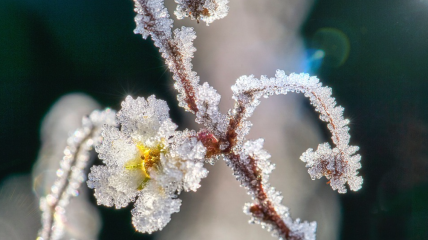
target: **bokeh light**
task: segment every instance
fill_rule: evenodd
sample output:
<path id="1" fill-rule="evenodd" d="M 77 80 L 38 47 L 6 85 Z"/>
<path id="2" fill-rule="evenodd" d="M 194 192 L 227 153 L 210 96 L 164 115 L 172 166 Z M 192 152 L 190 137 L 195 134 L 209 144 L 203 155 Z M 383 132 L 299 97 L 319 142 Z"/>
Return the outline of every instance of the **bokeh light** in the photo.
<path id="1" fill-rule="evenodd" d="M 330 67 L 339 67 L 345 63 L 349 56 L 350 50 L 350 44 L 348 36 L 343 32 L 336 28 L 320 28 L 314 35 L 312 39 L 312 46 L 317 49 L 320 49 L 323 53 L 324 58 L 322 63 Z"/>

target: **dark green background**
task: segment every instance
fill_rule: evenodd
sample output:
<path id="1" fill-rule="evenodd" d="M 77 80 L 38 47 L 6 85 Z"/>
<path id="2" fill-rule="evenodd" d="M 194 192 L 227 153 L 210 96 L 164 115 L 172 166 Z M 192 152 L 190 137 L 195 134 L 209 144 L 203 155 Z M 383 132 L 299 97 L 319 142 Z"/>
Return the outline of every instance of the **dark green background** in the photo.
<path id="1" fill-rule="evenodd" d="M 427 153 L 428 135 L 428 83 L 428 1 L 418 0 L 398 1 L 394 0 L 332 1 L 317 1 L 302 29 L 307 48 L 324 50 L 325 55 L 317 74 L 327 85 L 331 86 L 339 103 L 346 108 L 346 116 L 351 119 L 352 143 L 360 146 L 363 166 L 361 170 L 364 180 L 363 189 L 358 192 L 341 195 L 343 215 L 341 239 L 351 240 L 370 239 L 428 239 L 428 157 Z M 70 0 L 0 0 L 0 143 L 1 149 L 0 174 L 1 180 L 10 174 L 26 173 L 30 171 L 40 145 L 38 133 L 41 119 L 54 101 L 64 94 L 77 91 L 88 93 L 104 105 L 117 109 L 122 99 L 128 94 L 144 97 L 155 93 L 159 98 L 168 99 L 174 120 L 180 124 L 180 111 L 171 106 L 176 106 L 175 97 L 171 94 L 172 84 L 156 49 L 152 46 L 152 42 L 142 40 L 140 35 L 133 35 L 133 5 L 131 1 L 116 0 L 92 1 Z M 117 210 L 100 207 L 104 224 L 100 239 L 144 239 L 143 235 L 135 232 L 131 225 L 129 209 Z"/>

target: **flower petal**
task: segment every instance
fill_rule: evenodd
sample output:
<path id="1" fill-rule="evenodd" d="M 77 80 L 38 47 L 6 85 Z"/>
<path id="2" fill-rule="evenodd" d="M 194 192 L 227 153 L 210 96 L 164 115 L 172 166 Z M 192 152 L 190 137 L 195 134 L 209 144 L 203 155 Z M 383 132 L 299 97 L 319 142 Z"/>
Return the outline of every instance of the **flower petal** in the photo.
<path id="1" fill-rule="evenodd" d="M 156 99 L 154 95 L 153 95 L 146 99 L 139 97 L 135 100 L 129 96 L 122 103 L 122 108 L 117 115 L 118 121 L 121 125 L 121 131 L 126 135 L 131 137 L 132 139 L 141 143 L 145 143 L 148 138 L 156 136 L 163 122 L 169 119 L 169 109 L 165 101 Z"/>
<path id="2" fill-rule="evenodd" d="M 171 214 L 179 211 L 181 204 L 181 200 L 176 198 L 172 198 L 172 196 L 159 191 L 159 190 L 155 184 L 150 184 L 144 189 L 143 189 L 139 195 L 139 197 L 135 204 L 135 207 L 132 211 L 132 222 L 137 231 L 151 233 L 155 231 L 160 230 L 171 220 Z"/>
<path id="3" fill-rule="evenodd" d="M 103 166 L 93 166 L 89 174 L 87 183 L 89 188 L 95 189 L 94 195 L 97 200 L 97 204 L 111 207 L 113 205 L 117 208 L 127 207 L 128 203 L 134 201 L 138 193 L 137 188 L 133 189 L 129 187 L 131 185 L 120 178 L 127 178 L 120 174 L 120 169 Z"/>
<path id="4" fill-rule="evenodd" d="M 103 139 L 100 145 L 96 146 L 95 150 L 98 154 L 98 156 L 107 166 L 111 166 L 115 167 L 122 166 L 128 161 L 137 157 L 138 151 L 135 145 L 130 138 L 123 134 L 117 127 L 107 125 L 103 125 L 102 134 Z"/>

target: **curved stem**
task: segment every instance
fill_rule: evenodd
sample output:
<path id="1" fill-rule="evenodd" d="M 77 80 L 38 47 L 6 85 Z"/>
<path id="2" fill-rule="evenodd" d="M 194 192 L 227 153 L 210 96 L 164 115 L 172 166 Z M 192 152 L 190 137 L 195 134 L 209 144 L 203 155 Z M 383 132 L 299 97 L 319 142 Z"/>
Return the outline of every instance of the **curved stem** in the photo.
<path id="1" fill-rule="evenodd" d="M 86 167 L 89 156 L 89 152 L 92 148 L 93 144 L 93 140 L 94 126 L 91 126 L 89 130 L 85 131 L 82 129 L 76 131 L 72 137 L 74 141 L 72 146 L 68 145 L 64 152 L 65 154 L 60 167 L 57 172 L 58 177 L 53 185 L 51 192 L 45 198 L 41 200 L 42 216 L 42 227 L 39 233 L 39 239 L 47 240 L 56 239 L 54 232 L 55 230 L 60 235 L 60 229 L 54 228 L 55 222 L 64 216 L 67 205 L 73 195 L 73 191 L 77 191 L 82 181 L 74 179 L 74 171 L 83 171 Z M 71 186 L 71 182 L 79 184 Z"/>

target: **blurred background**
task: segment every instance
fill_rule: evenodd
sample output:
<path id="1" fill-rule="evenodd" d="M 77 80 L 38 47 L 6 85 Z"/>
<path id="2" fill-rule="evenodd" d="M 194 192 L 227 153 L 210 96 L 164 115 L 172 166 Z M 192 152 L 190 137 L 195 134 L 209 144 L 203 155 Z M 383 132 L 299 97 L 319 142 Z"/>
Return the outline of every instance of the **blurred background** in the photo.
<path id="1" fill-rule="evenodd" d="M 359 145 L 363 168 L 359 171 L 365 180 L 361 191 L 336 196 L 340 198 L 336 205 L 340 215 L 336 220 L 337 239 L 428 239 L 428 110 L 427 78 L 428 74 L 428 0 L 390 1 L 369 0 L 355 1 L 304 1 L 303 7 L 286 0 L 280 9 L 290 18 L 277 18 L 286 26 L 290 26 L 302 41 L 301 49 L 281 64 L 292 64 L 286 71 L 305 71 L 318 76 L 323 83 L 333 88 L 333 93 L 339 104 L 345 107 L 345 116 L 351 120 L 351 144 Z M 107 0 L 95 1 L 0 0 L 0 142 L 2 157 L 0 164 L 0 204 L 0 230 L 14 232 L 4 215 L 16 215 L 7 204 L 16 203 L 24 229 L 28 223 L 37 230 L 37 222 L 25 223 L 24 219 L 39 219 L 37 207 L 30 195 L 18 195 L 24 191 L 31 192 L 31 185 L 9 183 L 11 179 L 24 178 L 30 173 L 41 148 L 40 131 L 43 118 L 58 99 L 65 94 L 76 92 L 88 94 L 101 105 L 118 109 L 125 95 L 146 96 L 153 94 L 169 103 L 173 120 L 183 128 L 188 115 L 178 108 L 169 74 L 151 40 L 142 40 L 140 35 L 134 35 L 134 14 L 132 1 Z M 130 207 L 120 210 L 98 207 L 103 223 L 98 239 L 149 239 L 152 237 L 135 232 L 130 221 Z M 268 5 L 251 12 L 252 21 L 264 25 L 263 19 L 283 13 Z M 195 71 L 202 71 L 201 78 L 205 82 L 203 71 L 209 73 L 209 65 L 198 65 L 195 58 Z M 229 16 L 212 24 L 205 31 L 232 16 L 235 6 L 232 0 Z M 288 42 L 275 42 L 275 48 L 293 49 Z M 315 120 L 325 139 L 330 138 L 325 126 Z M 299 163 L 301 171 L 307 171 L 297 158 L 284 160 Z M 312 109 L 308 102 L 299 99 L 304 109 Z M 259 78 L 259 70 L 247 71 L 238 74 L 255 74 Z M 266 40 L 265 44 L 271 44 L 268 34 L 258 37 Z M 248 52 L 258 48 L 253 45 L 248 49 L 244 43 L 244 50 Z M 275 73 L 270 69 L 261 73 L 271 76 Z M 261 57 L 253 62 L 270 62 Z M 235 82 L 235 77 L 227 80 L 229 86 Z M 297 24 L 289 20 L 293 16 L 298 18 Z M 231 94 L 226 92 L 222 99 L 229 99 Z M 197 31 L 198 38 L 204 39 L 203 34 Z M 215 51 L 223 45 L 209 48 Z M 279 5 L 281 1 L 267 0 Z M 273 154 L 273 162 L 280 160 Z M 276 29 L 266 29 L 273 34 Z M 241 8 L 250 8 L 241 3 Z M 238 18 L 236 24 L 244 22 Z M 28 177 L 24 182 L 32 183 Z"/>

